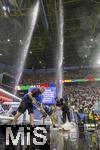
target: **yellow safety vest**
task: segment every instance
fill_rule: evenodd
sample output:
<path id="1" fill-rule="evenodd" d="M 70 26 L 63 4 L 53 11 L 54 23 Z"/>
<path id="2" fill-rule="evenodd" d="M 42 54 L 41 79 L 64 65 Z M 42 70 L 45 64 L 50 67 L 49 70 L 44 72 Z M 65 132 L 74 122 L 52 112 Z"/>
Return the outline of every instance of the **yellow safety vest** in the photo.
<path id="1" fill-rule="evenodd" d="M 91 113 L 88 114 L 89 119 L 93 120 L 93 114 Z"/>

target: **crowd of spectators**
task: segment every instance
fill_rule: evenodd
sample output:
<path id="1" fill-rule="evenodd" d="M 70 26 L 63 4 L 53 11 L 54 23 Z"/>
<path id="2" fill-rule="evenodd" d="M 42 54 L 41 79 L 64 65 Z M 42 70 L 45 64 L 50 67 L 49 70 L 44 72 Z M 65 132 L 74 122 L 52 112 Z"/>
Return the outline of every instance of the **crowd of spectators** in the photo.
<path id="1" fill-rule="evenodd" d="M 93 82 L 75 83 L 70 83 L 65 85 L 64 91 L 67 96 L 68 101 L 70 108 L 73 107 L 74 107 L 74 110 L 78 112 L 82 112 L 87 113 L 93 110 L 94 109 L 92 109 L 95 103 L 100 100 L 100 88 L 99 81 L 97 82 Z M 56 83 L 56 73 L 53 71 L 46 71 L 48 70 L 43 71 L 39 70 L 41 71 L 35 71 L 31 73 L 23 73 L 20 81 L 19 85 L 31 85 L 45 83 L 52 83 L 50 82 Z M 65 71 L 63 75 L 63 79 L 78 79 L 95 78 L 100 77 L 100 67 L 99 69 L 97 68 L 91 69 L 87 68 L 81 68 L 81 69 Z"/>
<path id="2" fill-rule="evenodd" d="M 36 73 L 29 75 L 23 74 L 23 75 L 21 79 L 19 85 L 31 85 L 35 84 L 46 83 L 55 82 L 55 78 L 54 73 Z"/>
<path id="3" fill-rule="evenodd" d="M 68 100 L 70 101 L 70 104 L 75 106 L 77 108 L 75 109 L 80 109 L 80 108 L 84 110 L 84 111 L 91 110 L 92 106 L 94 105 L 96 101 L 100 100 L 100 88 L 99 86 L 93 87 L 92 87 L 89 85 L 84 84 L 86 85 L 82 85 L 76 86 L 66 87 Z"/>
<path id="4" fill-rule="evenodd" d="M 30 74 L 27 74 L 23 73 L 22 77 L 19 84 L 21 85 L 25 85 L 36 84 L 43 83 L 56 82 L 57 78 L 56 77 L 56 72 L 51 72 L 45 71 L 41 72 L 41 71 L 39 72 L 37 71 Z M 70 79 L 81 79 L 92 78 L 96 78 L 100 77 L 100 69 L 96 68 L 94 69 L 83 68 L 79 69 L 73 70 L 64 71 L 63 75 L 63 79 L 65 80 Z"/>
<path id="5" fill-rule="evenodd" d="M 64 91 L 67 96 L 70 108 L 73 107 L 75 111 L 79 112 L 88 113 L 92 111 L 95 103 L 100 100 L 100 89 L 99 82 L 87 82 L 83 83 L 80 83 L 66 84 L 64 90 Z M 56 77 L 55 73 L 51 72 L 44 72 L 42 73 L 36 72 L 30 75 L 25 75 L 25 73 L 22 77 L 22 80 L 20 81 L 20 85 L 28 85 L 35 84 L 46 83 L 55 82 Z M 73 70 L 65 72 L 64 73 L 64 79 L 77 79 L 92 78 L 100 77 L 100 71 L 97 69 L 81 69 L 77 71 Z"/>
<path id="6" fill-rule="evenodd" d="M 83 84 L 81 83 L 80 85 L 70 86 L 66 86 L 65 89 L 65 94 L 67 94 L 67 95 L 69 106 L 72 110 L 73 109 L 74 112 L 88 114 L 92 113 L 93 114 L 100 116 L 99 104 L 100 98 L 100 88 L 99 83 L 96 83 L 94 87 L 92 83 L 90 84 L 86 84 L 88 83 Z M 95 107 L 94 109 L 94 106 L 97 102 L 98 103 L 97 108 Z M 100 117 L 99 118 L 100 120 Z"/>

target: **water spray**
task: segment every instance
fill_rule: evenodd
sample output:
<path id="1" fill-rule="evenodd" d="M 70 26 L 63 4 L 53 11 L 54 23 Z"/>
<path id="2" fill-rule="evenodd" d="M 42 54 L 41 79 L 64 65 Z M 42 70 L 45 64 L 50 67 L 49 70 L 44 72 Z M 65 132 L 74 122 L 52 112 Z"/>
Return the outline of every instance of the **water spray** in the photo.
<path id="1" fill-rule="evenodd" d="M 62 98 L 63 87 L 63 83 L 61 82 L 63 79 L 63 53 L 64 49 L 63 51 L 64 36 L 63 29 L 64 31 L 63 27 L 64 29 L 64 18 L 63 5 L 62 0 L 59 0 L 59 20 L 58 24 L 59 22 L 58 27 L 58 49 L 57 54 L 58 52 L 58 57 L 57 72 L 57 80 L 59 81 L 58 86 L 58 91 L 57 89 L 58 93 L 58 97 L 61 98 Z"/>
<path id="2" fill-rule="evenodd" d="M 31 13 L 30 17 L 29 28 L 27 35 L 25 35 L 25 37 L 24 41 L 25 41 L 21 48 L 21 53 L 20 62 L 18 68 L 18 72 L 17 76 L 16 85 L 18 85 L 22 74 L 25 62 L 28 52 L 32 37 L 33 33 L 33 32 L 35 28 L 36 23 L 39 12 L 39 0 L 37 0 L 36 4 L 34 6 L 31 10 L 30 15 Z"/>

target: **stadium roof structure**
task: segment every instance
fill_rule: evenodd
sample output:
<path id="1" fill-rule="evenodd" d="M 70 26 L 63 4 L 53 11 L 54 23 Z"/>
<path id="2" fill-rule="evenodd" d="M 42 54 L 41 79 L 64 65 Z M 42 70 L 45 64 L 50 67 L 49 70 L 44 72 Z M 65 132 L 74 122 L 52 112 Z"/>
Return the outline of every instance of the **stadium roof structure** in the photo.
<path id="1" fill-rule="evenodd" d="M 100 0 L 63 0 L 64 16 L 64 60 L 63 65 L 64 67 L 75 66 L 89 65 L 90 64 L 97 63 L 97 59 L 100 59 L 100 49 L 99 51 L 100 41 Z M 25 67 L 28 68 L 40 69 L 41 68 L 54 68 L 55 64 L 56 57 L 57 41 L 57 20 L 59 12 L 59 0 L 40 0 L 40 10 L 34 33 L 33 34 L 27 58 Z M 21 44 L 24 44 L 22 39 L 25 33 L 28 29 L 28 23 L 29 13 L 30 9 L 36 0 L 0 0 L 0 62 L 9 65 L 16 65 L 17 62 L 16 59 L 20 53 L 19 49 L 20 49 Z"/>

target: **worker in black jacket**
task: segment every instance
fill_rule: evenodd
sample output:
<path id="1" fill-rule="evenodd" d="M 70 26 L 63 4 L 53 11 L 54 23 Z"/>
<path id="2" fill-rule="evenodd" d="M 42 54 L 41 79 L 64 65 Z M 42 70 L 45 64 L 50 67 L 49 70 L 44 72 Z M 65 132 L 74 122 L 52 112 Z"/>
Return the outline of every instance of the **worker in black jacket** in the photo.
<path id="1" fill-rule="evenodd" d="M 62 98 L 60 99 L 61 101 L 62 114 L 62 118 L 63 116 L 62 120 L 64 124 L 66 122 L 66 118 L 67 116 L 69 123 L 71 121 L 70 117 L 70 113 L 68 105 L 68 103 L 67 99 Z"/>

